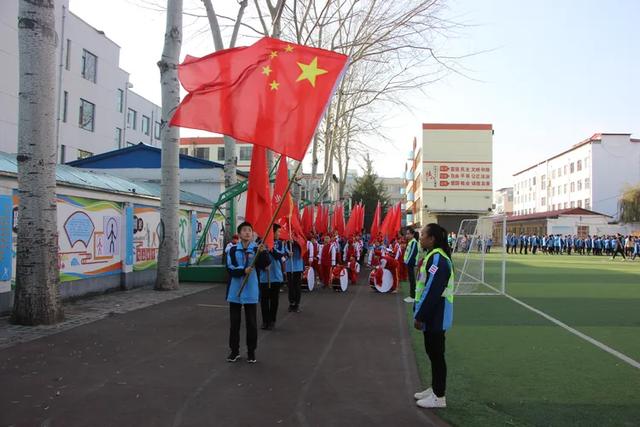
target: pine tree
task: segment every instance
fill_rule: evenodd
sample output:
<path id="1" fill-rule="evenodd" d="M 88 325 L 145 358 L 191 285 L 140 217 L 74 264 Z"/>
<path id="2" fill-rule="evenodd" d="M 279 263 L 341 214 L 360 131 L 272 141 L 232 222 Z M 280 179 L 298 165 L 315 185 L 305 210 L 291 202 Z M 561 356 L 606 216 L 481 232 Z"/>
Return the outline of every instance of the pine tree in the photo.
<path id="1" fill-rule="evenodd" d="M 363 170 L 363 176 L 356 178 L 355 183 L 352 189 L 352 204 L 360 202 L 365 206 L 365 216 L 364 227 L 367 232 L 370 229 L 377 203 L 380 201 L 383 213 L 385 212 L 388 206 L 389 197 L 386 193 L 385 186 L 374 171 L 372 162 L 368 154 L 365 158 L 365 167 Z"/>

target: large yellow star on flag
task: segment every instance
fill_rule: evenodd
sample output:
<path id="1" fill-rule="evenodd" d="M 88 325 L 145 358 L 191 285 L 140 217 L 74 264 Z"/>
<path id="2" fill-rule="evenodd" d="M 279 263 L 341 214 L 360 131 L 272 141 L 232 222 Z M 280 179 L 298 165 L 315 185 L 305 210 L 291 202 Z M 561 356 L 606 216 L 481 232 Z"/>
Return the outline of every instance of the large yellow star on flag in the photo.
<path id="1" fill-rule="evenodd" d="M 318 68 L 317 57 L 313 57 L 315 58 L 309 64 L 297 63 L 302 71 L 298 77 L 296 81 L 297 82 L 304 80 L 308 80 L 313 87 L 315 87 L 316 77 L 325 74 L 329 71 L 322 69 Z"/>

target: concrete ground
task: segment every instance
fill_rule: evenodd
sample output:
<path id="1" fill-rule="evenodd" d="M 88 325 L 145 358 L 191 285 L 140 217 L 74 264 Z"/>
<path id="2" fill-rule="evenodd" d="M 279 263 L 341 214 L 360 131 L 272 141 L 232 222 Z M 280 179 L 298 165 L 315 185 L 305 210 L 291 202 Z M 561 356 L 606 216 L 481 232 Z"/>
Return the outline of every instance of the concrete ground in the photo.
<path id="1" fill-rule="evenodd" d="M 286 292 L 281 294 L 281 306 L 276 331 L 260 331 L 256 364 L 247 364 L 244 358 L 233 364 L 225 362 L 228 351 L 228 308 L 224 301 L 224 284 L 186 296 L 122 314 L 114 312 L 102 319 L 0 350 L 0 426 L 263 426 L 276 425 L 299 426 L 383 426 L 445 425 L 433 412 L 416 408 L 412 394 L 421 388 L 408 334 L 404 303 L 399 295 L 372 293 L 366 285 L 353 286 L 344 294 L 323 290 L 302 294 L 302 313 L 288 313 Z M 241 353 L 246 355 L 243 335 Z"/>

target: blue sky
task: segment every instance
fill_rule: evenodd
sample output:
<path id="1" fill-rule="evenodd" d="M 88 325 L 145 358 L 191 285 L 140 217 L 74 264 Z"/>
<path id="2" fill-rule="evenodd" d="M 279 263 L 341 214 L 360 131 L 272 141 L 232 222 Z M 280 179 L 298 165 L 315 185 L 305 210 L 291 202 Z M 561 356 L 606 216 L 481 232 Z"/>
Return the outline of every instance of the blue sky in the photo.
<path id="1" fill-rule="evenodd" d="M 487 51 L 461 61 L 469 78 L 453 74 L 426 89 L 427 95 L 411 94 L 412 112 L 401 111 L 384 124 L 394 144 L 377 143 L 380 151 L 373 156 L 377 169 L 382 176 L 398 176 L 413 137 L 421 135 L 421 122 L 493 123 L 494 127 L 494 188 L 510 185 L 512 173 L 599 132 L 629 132 L 640 138 L 640 37 L 637 28 L 640 18 L 640 1 L 550 0 L 450 0 L 447 18 L 467 24 L 456 37 L 447 41 L 446 52 L 456 55 Z M 91 24 L 102 30 L 122 47 L 121 67 L 130 72 L 135 91 L 157 102 L 160 96 L 156 63 L 162 48 L 164 15 L 136 7 L 134 0 L 71 0 L 70 9 Z M 182 54 L 200 55 L 212 51 L 210 35 L 186 38 Z M 193 33 L 195 25 L 187 28 Z"/>

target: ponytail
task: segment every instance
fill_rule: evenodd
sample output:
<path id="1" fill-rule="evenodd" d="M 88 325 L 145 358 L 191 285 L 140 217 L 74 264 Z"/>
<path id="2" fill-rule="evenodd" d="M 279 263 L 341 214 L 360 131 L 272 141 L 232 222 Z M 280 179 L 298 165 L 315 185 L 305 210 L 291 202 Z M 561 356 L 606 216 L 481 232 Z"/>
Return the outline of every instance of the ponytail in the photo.
<path id="1" fill-rule="evenodd" d="M 451 258 L 451 249 L 448 242 L 448 234 L 447 230 L 438 224 L 434 223 L 429 223 L 426 228 L 427 228 L 427 234 L 434 238 L 434 247 L 442 249 L 446 253 L 449 258 Z"/>

